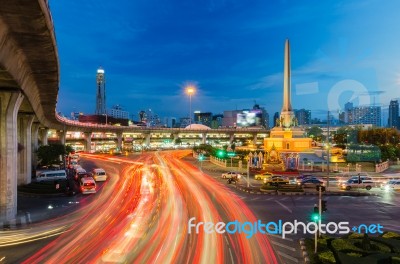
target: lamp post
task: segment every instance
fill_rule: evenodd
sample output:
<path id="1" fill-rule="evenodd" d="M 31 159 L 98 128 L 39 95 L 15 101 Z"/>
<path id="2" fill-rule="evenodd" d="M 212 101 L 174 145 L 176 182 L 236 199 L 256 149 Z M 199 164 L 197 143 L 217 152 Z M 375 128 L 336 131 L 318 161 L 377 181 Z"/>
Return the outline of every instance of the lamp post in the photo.
<path id="1" fill-rule="evenodd" d="M 191 111 L 192 113 L 191 106 L 191 100 L 192 96 L 195 92 L 195 87 L 192 85 L 190 85 L 186 87 L 186 92 L 189 96 L 189 128 L 191 128 Z"/>

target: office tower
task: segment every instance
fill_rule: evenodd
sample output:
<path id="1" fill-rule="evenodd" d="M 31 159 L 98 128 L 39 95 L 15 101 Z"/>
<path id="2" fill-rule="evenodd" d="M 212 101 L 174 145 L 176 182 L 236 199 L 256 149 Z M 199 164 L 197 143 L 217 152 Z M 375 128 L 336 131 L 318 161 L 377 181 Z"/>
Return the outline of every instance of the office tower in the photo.
<path id="1" fill-rule="evenodd" d="M 348 110 L 352 115 L 352 122 L 348 124 L 371 124 L 375 126 L 381 126 L 381 107 L 379 106 L 360 106 L 358 107 L 354 107 L 350 110 Z"/>
<path id="2" fill-rule="evenodd" d="M 311 110 L 301 109 L 297 110 L 295 110 L 295 115 L 298 122 L 298 125 L 310 125 L 311 123 Z"/>
<path id="3" fill-rule="evenodd" d="M 109 108 L 107 112 L 108 116 L 110 116 L 115 118 L 128 119 L 129 119 L 129 113 L 128 111 L 124 111 L 120 105 L 114 105 L 110 110 Z"/>
<path id="4" fill-rule="evenodd" d="M 399 129 L 399 122 L 398 124 L 399 118 L 399 105 L 398 100 L 391 100 L 390 103 L 389 108 L 388 127 L 392 128 L 396 128 Z"/>
<path id="5" fill-rule="evenodd" d="M 277 122 L 279 119 L 279 115 L 280 117 L 279 112 L 275 112 L 273 119 L 273 127 L 279 126 L 278 122 Z"/>
<path id="6" fill-rule="evenodd" d="M 98 115 L 102 115 L 106 114 L 106 103 L 105 84 L 105 71 L 101 67 L 97 70 L 96 81 L 97 85 L 96 102 L 96 109 L 95 114 Z"/>
<path id="7" fill-rule="evenodd" d="M 212 119 L 212 113 L 210 112 L 205 112 L 195 111 L 194 114 L 194 123 L 198 124 L 202 124 L 206 126 L 211 127 Z"/>

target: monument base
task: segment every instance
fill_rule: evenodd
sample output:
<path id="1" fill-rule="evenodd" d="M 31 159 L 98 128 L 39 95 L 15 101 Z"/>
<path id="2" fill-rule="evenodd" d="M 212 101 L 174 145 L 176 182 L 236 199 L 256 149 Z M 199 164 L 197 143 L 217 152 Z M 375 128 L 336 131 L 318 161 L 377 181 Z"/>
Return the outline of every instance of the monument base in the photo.
<path id="1" fill-rule="evenodd" d="M 284 171 L 285 169 L 285 167 L 283 163 L 274 164 L 264 163 L 262 166 L 263 170 L 270 171 L 268 172 L 279 171 Z"/>

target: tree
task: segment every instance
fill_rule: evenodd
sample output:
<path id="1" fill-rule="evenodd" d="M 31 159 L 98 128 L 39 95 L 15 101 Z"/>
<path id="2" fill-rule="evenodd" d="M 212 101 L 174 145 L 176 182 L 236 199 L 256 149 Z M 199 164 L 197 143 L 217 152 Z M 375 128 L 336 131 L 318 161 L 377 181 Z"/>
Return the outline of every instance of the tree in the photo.
<path id="1" fill-rule="evenodd" d="M 176 138 L 174 143 L 176 144 L 174 145 L 181 145 L 182 141 L 180 138 Z"/>
<path id="2" fill-rule="evenodd" d="M 235 143 L 232 143 L 231 146 L 232 151 L 234 152 L 236 147 Z"/>
<path id="3" fill-rule="evenodd" d="M 308 136 L 312 138 L 313 140 L 317 141 L 321 141 L 325 138 L 324 137 L 322 133 L 323 132 L 321 128 L 317 126 L 313 126 L 307 130 L 307 132 Z"/>
<path id="4" fill-rule="evenodd" d="M 67 154 L 65 145 L 59 144 L 53 144 L 49 145 L 43 145 L 38 148 L 37 153 L 40 165 L 46 166 L 57 163 L 60 163 L 60 156 L 62 157 L 66 154 Z"/>

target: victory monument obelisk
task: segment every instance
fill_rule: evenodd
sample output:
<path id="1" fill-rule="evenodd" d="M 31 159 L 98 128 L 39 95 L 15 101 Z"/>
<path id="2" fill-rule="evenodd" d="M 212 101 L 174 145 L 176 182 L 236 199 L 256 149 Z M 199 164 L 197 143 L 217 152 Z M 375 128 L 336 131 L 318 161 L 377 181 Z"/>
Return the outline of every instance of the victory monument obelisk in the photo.
<path id="1" fill-rule="evenodd" d="M 284 60 L 283 100 L 283 104 L 279 119 L 276 120 L 277 126 L 271 129 L 270 137 L 264 139 L 264 148 L 267 154 L 266 163 L 264 167 L 267 169 L 271 168 L 275 170 L 281 167 L 284 168 L 297 168 L 299 156 L 299 152 L 310 150 L 312 139 L 305 137 L 305 130 L 297 125 L 298 123 L 291 105 L 291 84 L 290 61 L 290 46 L 288 38 L 285 43 Z"/>

